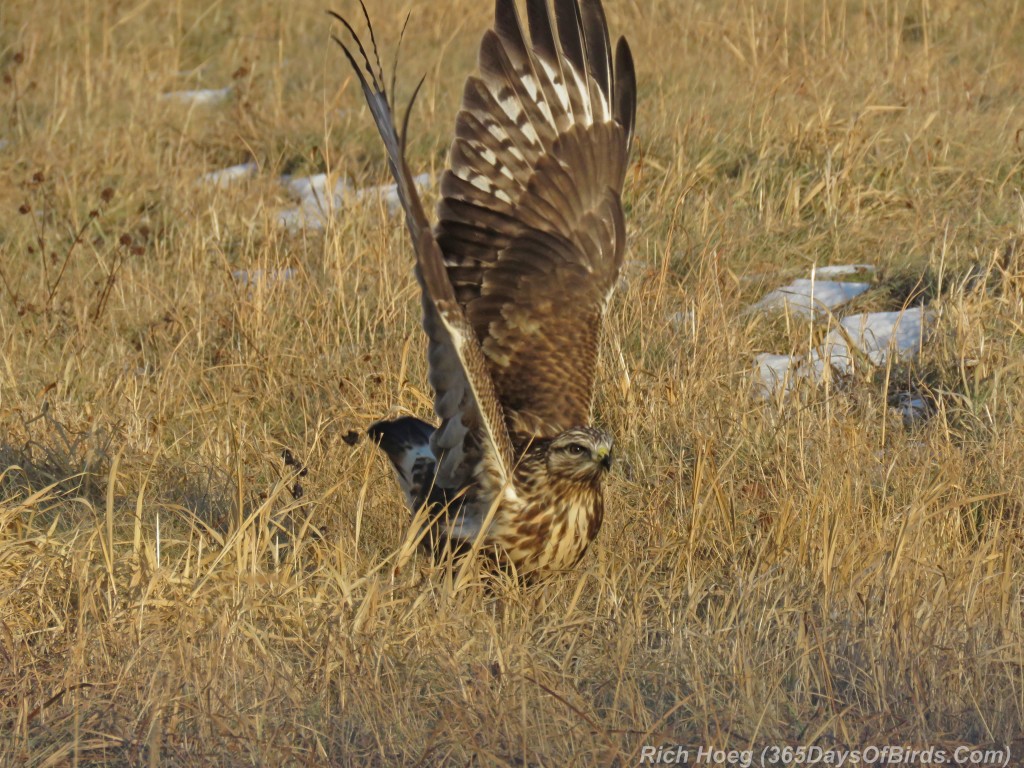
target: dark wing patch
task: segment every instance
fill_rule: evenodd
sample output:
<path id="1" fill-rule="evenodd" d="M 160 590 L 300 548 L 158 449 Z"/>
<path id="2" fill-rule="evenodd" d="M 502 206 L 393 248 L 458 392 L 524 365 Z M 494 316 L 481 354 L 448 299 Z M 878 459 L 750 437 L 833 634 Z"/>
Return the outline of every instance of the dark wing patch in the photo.
<path id="1" fill-rule="evenodd" d="M 554 0 L 553 16 L 546 0 L 526 0 L 530 41 L 525 38 L 514 0 L 497 0 L 494 29 L 484 35 L 480 51 L 480 76 L 467 80 L 447 172 L 442 179 L 436 235 L 456 298 L 477 336 L 511 431 L 549 437 L 571 426 L 588 423 L 603 314 L 624 255 L 625 233 L 620 199 L 635 116 L 635 77 L 628 45 L 620 39 L 613 62 L 605 17 L 599 0 Z"/>
<path id="2" fill-rule="evenodd" d="M 435 430 L 433 426 L 413 417 L 403 417 L 395 420 L 377 422 L 368 429 L 368 436 L 389 456 L 399 484 L 411 509 L 416 510 L 426 500 L 432 486 L 436 465 L 436 459 L 431 448 L 431 438 Z"/>

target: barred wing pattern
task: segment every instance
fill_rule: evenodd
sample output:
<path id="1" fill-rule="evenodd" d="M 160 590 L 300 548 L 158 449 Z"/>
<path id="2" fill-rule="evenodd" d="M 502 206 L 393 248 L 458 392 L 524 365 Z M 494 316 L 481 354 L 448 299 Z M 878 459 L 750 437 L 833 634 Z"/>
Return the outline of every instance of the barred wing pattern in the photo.
<path id="1" fill-rule="evenodd" d="M 589 423 L 599 339 L 604 313 L 623 259 L 625 239 L 621 194 L 635 116 L 635 78 L 629 46 L 619 39 L 613 64 L 605 17 L 599 0 L 555 0 L 553 19 L 546 0 L 527 0 L 528 44 L 513 0 L 497 0 L 494 28 L 485 33 L 480 50 L 480 76 L 467 80 L 451 152 L 451 168 L 443 175 L 436 233 L 455 294 L 479 340 L 512 434 L 549 438 L 572 426 Z"/>
<path id="2" fill-rule="evenodd" d="M 421 287 L 429 366 L 439 427 L 408 418 L 374 424 L 369 432 L 389 456 L 412 507 L 427 506 L 441 513 L 437 528 L 455 543 L 473 542 L 479 534 L 523 570 L 569 567 L 578 561 L 599 529 L 603 513 L 601 478 L 611 465 L 612 436 L 589 425 L 601 325 L 624 256 L 625 232 L 621 195 L 635 119 L 636 85 L 630 47 L 620 38 L 613 56 L 601 0 L 526 0 L 528 40 L 514 0 L 496 0 L 494 24 L 481 41 L 479 76 L 467 79 L 448 168 L 442 178 L 437 227 L 431 230 L 403 154 L 408 116 L 398 133 L 370 26 L 371 55 L 347 21 L 333 13 L 353 38 L 355 51 L 337 38 L 357 76 L 386 148 L 416 254 L 416 275 Z"/>

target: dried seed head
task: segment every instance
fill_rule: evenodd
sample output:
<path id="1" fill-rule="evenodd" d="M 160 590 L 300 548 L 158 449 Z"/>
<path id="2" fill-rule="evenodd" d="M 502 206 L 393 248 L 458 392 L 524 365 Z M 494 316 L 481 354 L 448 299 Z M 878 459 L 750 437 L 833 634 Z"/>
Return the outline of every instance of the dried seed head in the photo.
<path id="1" fill-rule="evenodd" d="M 114 195 L 114 190 L 110 187 L 106 187 L 101 191 L 100 195 L 103 202 L 110 202 Z"/>

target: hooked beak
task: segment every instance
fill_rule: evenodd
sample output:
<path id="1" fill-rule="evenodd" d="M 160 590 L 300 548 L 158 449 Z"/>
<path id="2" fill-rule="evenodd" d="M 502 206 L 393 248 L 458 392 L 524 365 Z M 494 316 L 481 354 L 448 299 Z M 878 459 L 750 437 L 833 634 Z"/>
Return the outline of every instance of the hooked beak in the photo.
<path id="1" fill-rule="evenodd" d="M 613 454 L 611 448 L 602 447 L 597 450 L 597 458 L 598 462 L 604 471 L 608 471 L 611 469 L 613 461 Z"/>

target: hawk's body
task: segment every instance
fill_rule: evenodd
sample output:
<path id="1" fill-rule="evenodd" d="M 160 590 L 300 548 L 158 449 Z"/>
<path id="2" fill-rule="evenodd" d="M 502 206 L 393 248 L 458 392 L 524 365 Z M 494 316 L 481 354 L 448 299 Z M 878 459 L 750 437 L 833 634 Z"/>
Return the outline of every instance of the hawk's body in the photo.
<path id="1" fill-rule="evenodd" d="M 486 522 L 485 543 L 496 548 L 501 559 L 507 559 L 521 572 L 559 570 L 575 566 L 597 534 L 603 519 L 603 496 L 600 481 L 611 462 L 611 438 L 600 430 L 581 428 L 566 431 L 557 438 L 535 438 L 515 453 L 519 457 L 510 483 L 504 483 L 498 473 L 488 471 L 486 463 L 479 466 L 481 474 L 459 490 L 436 484 L 437 462 L 430 443 L 435 428 L 415 418 L 405 417 L 371 426 L 370 435 L 390 457 L 411 509 L 416 510 L 427 504 L 436 520 L 428 525 L 426 542 L 439 555 L 448 544 L 457 552 L 465 545 L 474 543 Z M 593 446 L 594 455 L 569 454 L 568 446 Z M 500 500 L 489 523 L 487 517 L 497 488 Z M 560 455 L 560 447 L 564 447 L 566 455 Z"/>
<path id="2" fill-rule="evenodd" d="M 468 78 L 450 155 L 450 169 L 442 176 L 438 224 L 431 230 L 407 166 L 387 95 L 359 39 L 362 67 L 346 47 L 388 152 L 417 256 L 416 273 L 423 291 L 424 328 L 439 427 L 408 418 L 376 424 L 370 431 L 392 460 L 410 506 L 435 509 L 432 537 L 459 546 L 479 541 L 496 548 L 522 572 L 560 569 L 575 565 L 597 533 L 603 516 L 601 477 L 610 465 L 611 437 L 589 426 L 599 340 L 604 314 L 622 262 L 625 234 L 621 195 L 635 115 L 635 79 L 629 46 L 620 38 L 613 58 L 601 0 L 535 0 L 527 0 L 528 41 L 513 0 L 497 0 L 494 26 L 484 34 L 480 52 L 480 76 Z"/>

